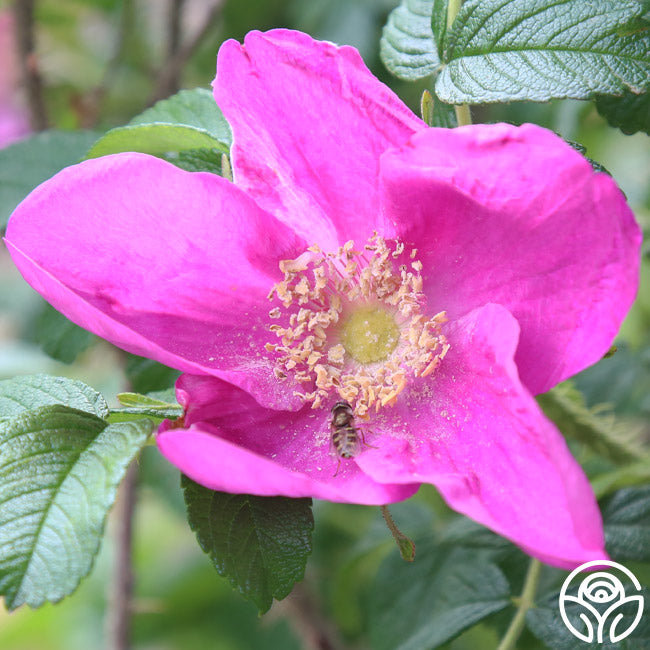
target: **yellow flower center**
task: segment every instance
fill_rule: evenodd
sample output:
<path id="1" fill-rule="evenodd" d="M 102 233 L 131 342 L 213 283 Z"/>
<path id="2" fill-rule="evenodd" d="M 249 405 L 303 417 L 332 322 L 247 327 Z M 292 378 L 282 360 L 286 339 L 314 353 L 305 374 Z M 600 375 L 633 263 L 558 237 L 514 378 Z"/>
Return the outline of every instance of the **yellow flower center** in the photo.
<path id="1" fill-rule="evenodd" d="M 395 403 L 399 395 L 413 378 L 423 378 L 434 372 L 447 353 L 449 345 L 441 329 L 447 319 L 444 311 L 426 318 L 421 263 L 416 258 L 416 248 L 406 252 L 404 243 L 397 241 L 389 244 L 375 233 L 361 251 L 355 250 L 351 240 L 334 253 L 323 253 L 316 245 L 294 260 L 284 260 L 279 264 L 285 278 L 273 287 L 269 297 L 282 303 L 270 310 L 270 318 L 285 322 L 271 325 L 270 329 L 280 339 L 280 343 L 268 343 L 265 348 L 276 355 L 275 376 L 279 381 L 293 375 L 294 380 L 305 385 L 305 392 L 297 393 L 315 409 L 334 394 L 352 405 L 355 415 L 365 416 L 372 407 L 376 410 Z"/>
<path id="2" fill-rule="evenodd" d="M 387 360 L 390 354 L 398 344 L 400 336 L 400 332 L 394 317 L 383 308 L 375 307 L 362 307 L 351 313 L 349 317 L 342 323 L 340 336 L 342 345 L 354 360 L 362 364 L 369 364 L 375 362 Z"/>

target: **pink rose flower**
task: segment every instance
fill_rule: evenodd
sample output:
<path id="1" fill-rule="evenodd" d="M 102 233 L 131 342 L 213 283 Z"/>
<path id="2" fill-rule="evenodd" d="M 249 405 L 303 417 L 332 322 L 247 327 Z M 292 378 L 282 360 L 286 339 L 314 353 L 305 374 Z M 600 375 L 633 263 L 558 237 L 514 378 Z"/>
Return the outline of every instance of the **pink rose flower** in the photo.
<path id="1" fill-rule="evenodd" d="M 590 486 L 559 432 L 542 414 L 533 397 L 600 359 L 610 346 L 637 290 L 640 232 L 621 192 L 608 175 L 594 172 L 586 160 L 554 134 L 536 126 L 478 125 L 449 130 L 425 127 L 391 91 L 370 74 L 354 49 L 316 41 L 299 32 L 249 33 L 244 45 L 228 40 L 219 51 L 215 97 L 233 128 L 233 183 L 210 173 L 188 173 L 153 157 L 137 154 L 108 156 L 68 168 L 35 190 L 14 212 L 5 238 L 13 259 L 29 283 L 72 320 L 125 349 L 182 370 L 176 393 L 186 412 L 183 421 L 162 426 L 157 439 L 160 452 L 192 479 L 214 490 L 262 495 L 310 496 L 340 502 L 383 504 L 409 498 L 422 483 L 434 483 L 451 507 L 488 526 L 548 563 L 566 567 L 606 556 L 600 513 Z M 339 427 L 338 454 L 331 449 L 331 408 L 344 399 L 355 413 L 349 428 Z"/>

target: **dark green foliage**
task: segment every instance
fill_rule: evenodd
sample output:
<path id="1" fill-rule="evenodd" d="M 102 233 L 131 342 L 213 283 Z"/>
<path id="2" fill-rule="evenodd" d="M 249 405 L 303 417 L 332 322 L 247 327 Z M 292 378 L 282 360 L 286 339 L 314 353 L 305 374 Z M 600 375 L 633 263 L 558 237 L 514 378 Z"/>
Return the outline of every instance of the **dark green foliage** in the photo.
<path id="1" fill-rule="evenodd" d="M 296 582 L 302 580 L 307 559 L 311 552 L 311 536 L 313 529 L 313 517 L 311 511 L 311 499 L 292 499 L 281 497 L 262 497 L 247 495 L 235 495 L 212 491 L 183 476 L 182 481 L 190 526 L 195 533 L 202 550 L 208 554 L 219 574 L 229 579 L 232 585 L 257 606 L 262 614 L 271 607 L 273 599 L 280 600 L 288 595 Z"/>
<path id="2" fill-rule="evenodd" d="M 375 581 L 370 608 L 370 628 L 373 650 L 425 650 L 438 647 L 485 618 L 509 606 L 510 587 L 501 570 L 484 555 L 455 545 L 438 544 L 429 539 L 417 543 L 418 554 L 413 564 L 405 564 L 397 553 L 390 553 L 380 568 Z"/>
<path id="3" fill-rule="evenodd" d="M 8 218 L 20 201 L 38 185 L 65 167 L 76 163 L 82 160 L 88 149 L 101 134 L 95 132 L 77 131 L 47 131 L 35 135 L 0 150 L 0 232 L 5 228 Z"/>
<path id="4" fill-rule="evenodd" d="M 131 385 L 132 392 L 141 393 L 148 393 L 167 389 L 173 386 L 181 372 L 163 365 L 152 360 L 134 355 L 128 355 L 126 366 L 126 373 Z"/>
<path id="5" fill-rule="evenodd" d="M 43 303 L 42 308 L 36 320 L 35 327 L 35 337 L 45 352 L 51 357 L 61 362 L 70 364 L 76 359 L 78 355 L 90 346 L 96 339 L 93 334 L 73 323 L 47 303 Z"/>
<path id="6" fill-rule="evenodd" d="M 608 500 L 603 510 L 603 516 L 606 523 L 605 529 L 607 549 L 611 556 L 619 562 L 632 561 L 650 562 L 650 486 L 621 490 Z"/>
<path id="7" fill-rule="evenodd" d="M 650 134 L 650 90 L 639 95 L 626 90 L 621 96 L 601 95 L 596 98 L 596 106 L 600 114 L 613 126 L 620 128 L 623 133 L 632 134 L 640 131 Z"/>

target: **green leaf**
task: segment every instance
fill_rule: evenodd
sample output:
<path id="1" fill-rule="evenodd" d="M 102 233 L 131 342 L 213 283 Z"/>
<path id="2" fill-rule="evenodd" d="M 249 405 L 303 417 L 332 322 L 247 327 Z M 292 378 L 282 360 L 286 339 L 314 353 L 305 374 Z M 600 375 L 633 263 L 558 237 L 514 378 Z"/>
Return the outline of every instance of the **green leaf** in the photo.
<path id="1" fill-rule="evenodd" d="M 165 402 L 152 397 L 136 393 L 120 393 L 117 397 L 120 402 L 126 408 L 112 409 L 109 421 L 114 422 L 133 420 L 132 415 L 143 417 L 149 417 L 161 420 L 168 418 L 173 419 L 181 417 L 183 413 L 182 407 L 176 403 Z"/>
<path id="2" fill-rule="evenodd" d="M 0 419 L 11 418 L 24 412 L 44 406 L 59 404 L 90 413 L 102 419 L 108 416 L 109 410 L 104 398 L 96 391 L 82 382 L 61 377 L 56 377 L 43 374 L 21 376 L 0 382 Z"/>
<path id="3" fill-rule="evenodd" d="M 607 640 L 607 631 L 612 622 L 606 618 L 604 643 L 595 643 L 590 645 L 578 640 L 569 630 L 564 623 L 560 613 L 558 603 L 559 591 L 538 600 L 535 607 L 526 613 L 526 622 L 531 631 L 549 648 L 556 650 L 575 650 L 579 648 L 598 648 L 598 650 L 642 650 L 650 647 L 650 618 L 646 616 L 642 617 L 640 623 L 628 637 L 614 644 Z M 584 612 L 575 602 L 568 601 L 566 607 L 566 611 L 571 621 L 575 622 L 576 630 L 585 629 L 578 616 Z M 622 632 L 626 621 L 630 622 L 633 618 L 636 611 L 636 606 L 633 602 L 628 612 L 622 611 L 623 617 L 620 627 Z M 647 604 L 650 595 L 650 590 L 642 588 L 641 592 Z M 578 594 L 570 591 L 573 596 Z"/>
<path id="4" fill-rule="evenodd" d="M 545 394 L 537 396 L 537 400 L 546 416 L 550 418 L 566 436 L 580 441 L 605 457 L 617 463 L 626 463 L 647 456 L 648 451 L 640 435 L 641 431 L 619 425 L 615 422 L 614 417 L 597 410 L 590 409 L 585 405 L 583 395 L 569 382 L 564 382 Z"/>
<path id="5" fill-rule="evenodd" d="M 429 541 L 418 543 L 418 558 L 411 564 L 404 564 L 397 554 L 391 553 L 380 567 L 372 592 L 370 604 L 370 623 L 371 645 L 374 650 L 426 650 L 440 646 L 488 616 L 509 606 L 509 585 L 501 570 L 483 555 L 464 549 L 438 545 Z"/>
<path id="6" fill-rule="evenodd" d="M 431 12 L 431 26 L 434 40 L 436 44 L 439 57 L 442 62 L 444 59 L 444 53 L 447 30 L 448 16 L 448 10 L 449 0 L 433 0 Z"/>
<path id="7" fill-rule="evenodd" d="M 149 393 L 153 391 L 168 389 L 173 386 L 180 373 L 180 372 L 152 360 L 134 355 L 128 355 L 125 371 L 134 392 L 141 393 Z"/>
<path id="8" fill-rule="evenodd" d="M 254 603 L 262 614 L 269 609 L 274 598 L 280 600 L 287 596 L 296 582 L 302 580 L 307 559 L 311 552 L 311 536 L 313 529 L 313 517 L 311 511 L 311 499 L 296 499 L 227 494 L 210 490 L 182 475 L 182 482 L 190 526 L 195 533 L 202 550 L 209 555 L 218 573 L 229 579 L 233 587 Z"/>
<path id="9" fill-rule="evenodd" d="M 71 364 L 80 353 L 89 347 L 96 338 L 93 334 L 73 323 L 47 303 L 43 302 L 43 306 L 36 319 L 35 328 L 35 338 L 48 356 L 65 363 Z"/>
<path id="10" fill-rule="evenodd" d="M 153 397 L 131 392 L 126 392 L 117 394 L 117 397 L 121 404 L 127 407 L 140 408 L 160 409 L 164 410 L 168 408 L 181 408 L 175 403 L 171 403 L 160 400 Z"/>
<path id="11" fill-rule="evenodd" d="M 421 101 L 421 115 L 424 122 L 429 126 L 447 128 L 452 128 L 457 126 L 457 120 L 454 107 L 444 103 L 433 97 L 429 90 L 424 90 Z"/>
<path id="12" fill-rule="evenodd" d="M 101 134 L 94 132 L 77 131 L 73 132 L 57 131 L 47 131 L 35 135 L 0 150 L 0 230 L 4 229 L 10 215 L 18 204 L 38 185 L 65 167 L 79 162 Z"/>
<path id="13" fill-rule="evenodd" d="M 218 149 L 213 148 L 211 149 L 195 149 L 187 151 L 172 152 L 168 152 L 161 156 L 161 157 L 184 170 L 192 172 L 205 171 L 216 174 L 222 175 L 222 163 L 224 155 L 223 151 Z"/>
<path id="14" fill-rule="evenodd" d="M 627 465 L 617 469 L 600 474 L 591 480 L 592 487 L 597 498 L 599 499 L 616 491 L 623 488 L 644 485 L 650 483 L 650 463 L 647 459 L 640 462 Z"/>
<path id="15" fill-rule="evenodd" d="M 611 556 L 617 561 L 633 560 L 646 562 L 650 562 L 650 485 L 645 487 L 620 490 L 607 502 L 603 510 L 607 549 Z"/>
<path id="16" fill-rule="evenodd" d="M 106 133 L 88 152 L 87 157 L 92 158 L 120 152 L 133 151 L 159 156 L 173 152 L 183 152 L 205 149 L 228 153 L 232 139 L 230 128 L 209 91 L 202 89 L 181 91 L 169 99 L 163 100 L 132 120 L 129 125 L 115 128 Z"/>
<path id="17" fill-rule="evenodd" d="M 491 0 L 465 0 L 447 37 L 446 64 L 437 80 L 435 92 L 443 101 L 453 104 L 501 102 L 516 100 L 546 101 L 555 98 L 590 98 L 597 94 L 621 94 L 628 90 L 639 94 L 650 86 L 650 30 L 628 32 L 632 26 L 637 25 L 644 11 L 642 3 L 635 0 Z"/>
<path id="18" fill-rule="evenodd" d="M 74 591 L 80 581 L 90 570 L 102 536 L 106 515 L 115 498 L 117 487 L 128 465 L 146 441 L 152 427 L 148 421 L 110 425 L 90 413 L 54 404 L 23 412 L 0 426 L 0 589 L 10 610 L 24 604 L 37 607 L 47 601 L 55 602 Z"/>
<path id="19" fill-rule="evenodd" d="M 587 148 L 580 143 L 564 138 L 565 142 L 580 153 L 581 153 L 586 160 L 590 163 L 594 171 L 605 173 L 611 176 L 611 174 L 603 165 L 596 161 L 586 156 Z M 610 358 L 613 356 L 613 352 L 608 354 L 603 358 Z M 561 137 L 558 133 L 557 136 Z"/>
<path id="20" fill-rule="evenodd" d="M 440 58 L 432 27 L 432 12 L 434 5 L 433 0 L 402 0 L 399 6 L 391 12 L 383 31 L 380 43 L 380 56 L 387 69 L 398 78 L 409 81 L 420 79 L 432 74 L 440 64 Z M 445 4 L 437 0 L 436 5 Z"/>
<path id="21" fill-rule="evenodd" d="M 232 133 L 229 125 L 215 101 L 211 91 L 203 88 L 198 88 L 190 90 L 182 90 L 168 99 L 161 100 L 153 106 L 131 120 L 130 125 L 144 125 L 156 123 L 163 123 L 188 126 L 209 134 L 213 139 L 229 149 L 232 143 Z"/>
<path id="22" fill-rule="evenodd" d="M 229 150 L 224 145 L 213 139 L 211 135 L 205 132 L 194 128 L 181 125 L 159 124 L 129 125 L 112 129 L 94 145 L 88 153 L 87 158 L 93 158 L 121 152 L 136 152 L 159 155 L 169 152 L 215 148 L 225 153 Z"/>
<path id="23" fill-rule="evenodd" d="M 621 96 L 601 95 L 596 98 L 596 106 L 599 113 L 607 120 L 609 124 L 620 129 L 624 134 L 632 134 L 640 131 L 650 134 L 650 92 L 637 94 L 627 91 Z"/>

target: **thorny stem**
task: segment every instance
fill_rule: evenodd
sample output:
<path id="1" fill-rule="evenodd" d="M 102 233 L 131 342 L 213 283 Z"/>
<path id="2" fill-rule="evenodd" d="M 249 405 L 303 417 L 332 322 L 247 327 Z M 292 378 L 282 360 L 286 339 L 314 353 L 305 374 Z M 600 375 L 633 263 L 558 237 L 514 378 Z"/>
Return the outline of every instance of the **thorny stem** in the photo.
<path id="1" fill-rule="evenodd" d="M 462 126 L 472 124 L 471 113 L 468 105 L 462 105 L 458 106 L 454 106 L 457 120 L 458 126 Z M 447 29 L 450 30 L 462 4 L 462 0 L 449 0 L 447 12 Z"/>
<path id="2" fill-rule="evenodd" d="M 106 650 L 130 650 L 130 628 L 132 609 L 133 574 L 132 567 L 132 534 L 138 474 L 137 460 L 131 463 L 122 482 L 114 512 L 114 526 L 115 548 L 113 562 L 114 569 L 109 590 L 109 600 L 106 618 Z"/>
<path id="3" fill-rule="evenodd" d="M 518 609 L 497 649 L 498 650 L 512 650 L 516 647 L 516 643 L 524 628 L 526 613 L 535 605 L 534 600 L 539 581 L 542 566 L 538 559 L 531 558 L 521 595 L 518 601 Z"/>

